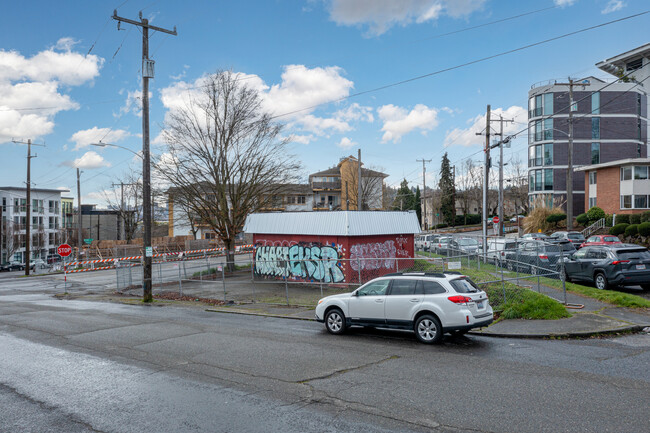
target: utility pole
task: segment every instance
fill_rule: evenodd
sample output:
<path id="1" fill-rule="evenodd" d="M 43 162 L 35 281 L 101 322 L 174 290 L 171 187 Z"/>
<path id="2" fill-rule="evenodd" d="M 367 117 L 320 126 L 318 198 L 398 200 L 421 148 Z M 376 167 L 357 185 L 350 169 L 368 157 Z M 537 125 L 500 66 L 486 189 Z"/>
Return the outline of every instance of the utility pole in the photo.
<path id="1" fill-rule="evenodd" d="M 125 224 L 126 220 L 125 215 L 124 188 L 124 186 L 129 186 L 138 185 L 134 183 L 125 183 L 121 182 L 118 184 L 113 183 L 112 185 L 113 187 L 118 186 L 120 186 L 121 190 L 121 203 L 120 208 L 122 221 L 121 230 L 121 240 L 125 240 L 126 235 L 125 230 Z"/>
<path id="2" fill-rule="evenodd" d="M 43 144 L 36 144 L 31 142 L 30 138 L 26 142 L 11 140 L 15 143 L 20 144 L 27 144 L 27 161 L 26 184 L 26 208 L 25 241 L 25 274 L 27 277 L 30 273 L 31 249 L 31 170 L 31 159 L 37 157 L 37 155 L 31 156 L 31 145 L 42 146 L 46 146 Z"/>
<path id="3" fill-rule="evenodd" d="M 572 230 L 573 226 L 573 103 L 574 105 L 573 96 L 573 86 L 578 85 L 584 87 L 591 84 L 587 82 L 577 83 L 577 85 L 573 79 L 569 78 L 568 83 L 554 83 L 557 85 L 567 85 L 569 88 L 569 94 L 568 137 L 568 154 L 566 180 L 567 198 L 567 230 Z"/>
<path id="4" fill-rule="evenodd" d="M 500 131 L 499 135 L 501 138 L 497 144 L 490 147 L 493 148 L 498 146 L 500 151 L 499 170 L 499 184 L 498 207 L 498 219 L 499 217 L 498 234 L 500 236 L 504 236 L 504 206 L 503 183 L 503 145 L 509 142 L 509 138 L 503 140 L 503 122 L 514 122 L 514 119 L 504 120 L 502 115 L 499 115 L 499 119 L 494 119 L 494 121 L 498 121 L 500 124 Z"/>
<path id="5" fill-rule="evenodd" d="M 362 150 L 358 149 L 358 190 L 357 211 L 359 211 L 363 210 L 362 195 L 362 179 L 361 158 L 361 151 Z"/>
<path id="6" fill-rule="evenodd" d="M 427 219 L 426 196 L 426 167 L 425 163 L 433 161 L 431 159 L 427 160 L 423 159 L 418 159 L 417 162 L 422 162 L 423 166 L 423 187 L 422 200 L 424 204 L 423 208 L 424 212 L 424 217 L 422 223 L 424 232 L 425 231 L 427 230 Z"/>
<path id="7" fill-rule="evenodd" d="M 122 21 L 142 28 L 142 77 L 143 81 L 142 100 L 143 110 L 142 114 L 143 124 L 143 219 L 144 230 L 143 243 L 144 248 L 143 273 L 143 302 L 152 302 L 152 259 L 151 236 L 152 225 L 151 204 L 150 175 L 150 153 L 149 149 L 150 145 L 149 128 L 149 78 L 153 78 L 154 74 L 154 62 L 148 58 L 149 29 L 176 36 L 177 35 L 176 26 L 173 31 L 148 24 L 148 19 L 142 18 L 142 12 L 139 13 L 140 22 L 117 16 L 117 10 L 115 10 L 112 18 L 118 22 L 118 30 Z"/>
<path id="8" fill-rule="evenodd" d="M 82 260 L 82 255 L 83 251 L 82 248 L 83 244 L 82 233 L 82 222 L 81 203 L 80 180 L 80 175 L 81 173 L 78 167 L 76 171 L 77 175 L 77 193 L 78 205 L 77 216 L 78 220 L 77 229 L 77 237 L 78 255 L 77 260 L 80 261 Z"/>
<path id="9" fill-rule="evenodd" d="M 487 251 L 487 209 L 488 197 L 489 175 L 490 153 L 490 130 L 491 126 L 490 123 L 491 107 L 488 103 L 486 113 L 486 122 L 485 135 L 486 137 L 484 149 L 483 187 L 482 210 L 482 240 L 483 252 Z M 476 133 L 476 135 L 482 135 L 482 133 Z"/>

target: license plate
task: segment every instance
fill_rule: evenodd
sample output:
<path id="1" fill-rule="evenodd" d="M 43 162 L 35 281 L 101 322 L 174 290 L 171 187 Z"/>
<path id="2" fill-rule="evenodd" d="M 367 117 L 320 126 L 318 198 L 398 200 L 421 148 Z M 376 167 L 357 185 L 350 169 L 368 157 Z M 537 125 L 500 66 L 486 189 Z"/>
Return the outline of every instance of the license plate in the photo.
<path id="1" fill-rule="evenodd" d="M 637 270 L 641 270 L 646 269 L 646 268 L 645 264 L 637 264 L 636 267 Z"/>
<path id="2" fill-rule="evenodd" d="M 483 308 L 484 304 L 484 301 L 477 301 L 476 303 L 477 309 L 479 309 Z"/>

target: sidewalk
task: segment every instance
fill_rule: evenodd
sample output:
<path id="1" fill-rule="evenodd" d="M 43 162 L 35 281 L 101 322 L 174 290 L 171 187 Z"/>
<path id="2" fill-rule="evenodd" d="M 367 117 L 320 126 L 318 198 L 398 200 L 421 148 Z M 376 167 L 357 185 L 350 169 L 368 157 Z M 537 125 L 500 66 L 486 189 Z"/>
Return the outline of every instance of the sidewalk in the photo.
<path id="1" fill-rule="evenodd" d="M 482 329 L 471 331 L 469 334 L 496 337 L 525 338 L 556 338 L 585 337 L 622 332 L 628 332 L 639 331 L 650 326 L 650 311 L 618 307 L 589 298 L 567 292 L 567 303 L 572 304 L 579 304 L 585 307 L 581 309 L 568 308 L 573 317 L 556 320 L 525 320 L 521 319 L 500 321 Z M 253 304 L 236 304 L 218 307 L 210 307 L 207 311 L 236 314 L 244 314 L 302 320 L 314 320 L 314 309 L 309 307 L 286 306 L 273 304 L 251 303 Z M 541 292 L 561 302 L 564 296 L 561 290 L 541 285 Z"/>

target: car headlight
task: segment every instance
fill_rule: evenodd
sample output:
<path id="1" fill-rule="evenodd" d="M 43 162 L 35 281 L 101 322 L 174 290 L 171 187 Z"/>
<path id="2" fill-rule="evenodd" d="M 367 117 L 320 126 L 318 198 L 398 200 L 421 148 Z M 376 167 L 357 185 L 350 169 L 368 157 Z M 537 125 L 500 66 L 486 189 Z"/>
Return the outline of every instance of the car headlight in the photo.
<path id="1" fill-rule="evenodd" d="M 318 301 L 318 305 L 320 305 L 324 300 L 325 299 L 321 299 Z"/>

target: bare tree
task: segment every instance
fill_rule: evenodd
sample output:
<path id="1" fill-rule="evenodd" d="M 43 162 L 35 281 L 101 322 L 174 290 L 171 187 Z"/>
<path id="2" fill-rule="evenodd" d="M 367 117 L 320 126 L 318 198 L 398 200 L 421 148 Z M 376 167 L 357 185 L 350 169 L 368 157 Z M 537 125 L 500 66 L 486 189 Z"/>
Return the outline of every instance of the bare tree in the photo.
<path id="1" fill-rule="evenodd" d="M 280 139 L 281 126 L 273 121 L 269 113 L 263 110 L 261 97 L 257 91 L 246 86 L 245 81 L 238 80 L 238 76 L 230 71 L 219 71 L 204 78 L 204 84 L 201 92 L 185 94 L 183 105 L 168 112 L 162 134 L 166 143 L 166 155 L 155 162 L 156 168 L 172 188 L 175 196 L 183 196 L 191 211 L 197 215 L 202 223 L 214 230 L 226 246 L 228 267 L 234 269 L 234 246 L 235 236 L 242 231 L 247 215 L 266 206 L 272 196 L 284 193 L 283 185 L 296 183 L 300 177 L 300 166 L 295 157 L 288 152 L 286 139 Z"/>
<path id="2" fill-rule="evenodd" d="M 129 171 L 116 180 L 119 182 L 112 183 L 112 187 L 118 187 L 104 190 L 103 194 L 109 209 L 117 211 L 120 219 L 124 225 L 124 238 L 129 244 L 134 237 L 138 228 L 142 221 L 142 185 L 141 176 L 139 171 Z M 156 196 L 155 192 L 156 188 L 152 188 L 152 197 Z"/>
<path id="3" fill-rule="evenodd" d="M 7 219 L 2 222 L 3 226 L 3 231 L 2 229 L 3 236 L 3 240 L 2 249 L 6 254 L 6 262 L 12 261 L 13 256 L 21 246 L 21 237 L 19 227 L 11 221 Z"/>
<path id="4" fill-rule="evenodd" d="M 460 202 L 464 218 L 464 224 L 467 225 L 467 216 L 470 212 L 472 200 L 473 198 L 474 176 L 476 169 L 474 162 L 470 159 L 468 159 L 462 164 L 459 175 L 456 179 L 458 201 Z"/>
<path id="5" fill-rule="evenodd" d="M 508 192 L 514 203 L 515 209 L 515 213 L 523 213 L 527 214 L 529 210 L 528 189 L 528 176 L 526 168 L 519 157 L 517 156 L 510 161 L 508 165 L 509 169 L 508 178 Z"/>
<path id="6" fill-rule="evenodd" d="M 383 178 L 388 177 L 377 168 L 363 168 L 362 162 L 361 177 L 362 175 L 361 190 L 361 197 L 362 203 L 361 210 L 379 209 L 383 208 Z M 349 158 L 341 167 L 341 176 L 342 182 L 348 182 L 347 187 L 345 184 L 341 185 L 342 189 L 347 191 L 347 195 L 349 203 L 341 203 L 341 209 L 345 210 L 352 209 L 359 209 L 358 204 L 358 180 L 359 176 L 358 163 L 356 158 Z"/>

